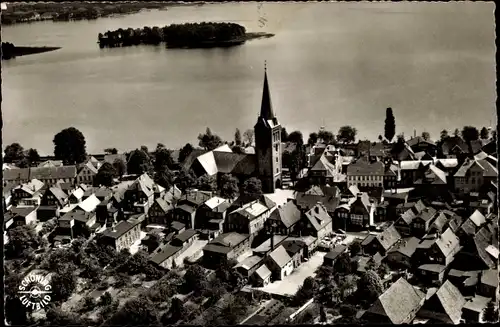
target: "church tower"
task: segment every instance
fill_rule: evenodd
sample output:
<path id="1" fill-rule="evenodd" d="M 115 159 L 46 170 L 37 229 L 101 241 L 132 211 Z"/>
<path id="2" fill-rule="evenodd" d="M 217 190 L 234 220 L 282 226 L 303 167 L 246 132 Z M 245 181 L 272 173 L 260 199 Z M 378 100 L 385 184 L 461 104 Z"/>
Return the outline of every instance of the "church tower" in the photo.
<path id="1" fill-rule="evenodd" d="M 276 188 L 281 188 L 282 178 L 281 137 L 281 127 L 277 119 L 274 114 L 272 106 L 267 75 L 267 68 L 265 65 L 265 70 L 262 100 L 260 114 L 254 127 L 255 137 L 255 150 L 257 161 L 257 168 L 258 176 L 262 182 L 262 189 L 264 193 L 274 193 Z"/>

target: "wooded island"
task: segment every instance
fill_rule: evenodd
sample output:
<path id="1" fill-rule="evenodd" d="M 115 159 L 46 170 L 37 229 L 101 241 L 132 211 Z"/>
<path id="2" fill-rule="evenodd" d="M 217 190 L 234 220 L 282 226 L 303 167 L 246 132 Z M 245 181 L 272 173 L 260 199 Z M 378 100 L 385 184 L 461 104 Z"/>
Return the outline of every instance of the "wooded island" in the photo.
<path id="1" fill-rule="evenodd" d="M 162 28 L 156 27 L 147 27 L 135 29 L 130 28 L 104 32 L 98 34 L 98 43 L 101 48 L 110 47 L 122 47 L 142 44 L 155 45 L 165 42 L 168 48 L 195 48 L 224 47 L 240 45 L 246 41 L 251 39 L 274 36 L 274 34 L 264 33 L 247 33 L 245 27 L 234 23 L 224 23 L 202 22 L 199 23 L 172 24 Z"/>
<path id="2" fill-rule="evenodd" d="M 2 60 L 6 60 L 14 58 L 20 56 L 40 53 L 52 51 L 60 49 L 60 47 L 36 47 L 16 46 L 9 42 L 2 42 L 1 47 L 2 45 Z"/>

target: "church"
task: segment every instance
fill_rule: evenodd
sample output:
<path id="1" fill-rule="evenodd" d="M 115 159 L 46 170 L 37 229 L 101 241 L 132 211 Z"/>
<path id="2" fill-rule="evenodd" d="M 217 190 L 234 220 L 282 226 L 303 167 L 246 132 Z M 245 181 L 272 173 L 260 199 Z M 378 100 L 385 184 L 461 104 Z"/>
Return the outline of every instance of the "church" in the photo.
<path id="1" fill-rule="evenodd" d="M 184 162 L 184 167 L 188 169 L 192 169 L 197 176 L 207 175 L 212 176 L 216 175 L 218 180 L 224 174 L 230 174 L 237 178 L 241 182 L 251 177 L 256 177 L 260 179 L 262 183 L 262 189 L 264 193 L 274 193 L 277 188 L 281 188 L 282 181 L 281 134 L 281 126 L 273 111 L 267 75 L 267 69 L 265 69 L 262 99 L 260 114 L 254 127 L 255 139 L 255 154 L 246 154 L 234 153 L 228 145 L 224 145 L 211 151 L 201 153 L 197 150 L 193 151 Z"/>

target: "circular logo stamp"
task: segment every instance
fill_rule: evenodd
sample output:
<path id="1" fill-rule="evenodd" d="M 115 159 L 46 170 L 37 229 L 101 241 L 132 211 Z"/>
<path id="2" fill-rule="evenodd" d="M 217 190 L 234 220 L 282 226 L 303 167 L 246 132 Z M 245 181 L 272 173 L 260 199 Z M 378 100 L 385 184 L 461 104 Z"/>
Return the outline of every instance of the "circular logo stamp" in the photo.
<path id="1" fill-rule="evenodd" d="M 23 279 L 18 289 L 18 293 L 21 294 L 20 299 L 23 305 L 32 310 L 36 311 L 41 309 L 45 307 L 51 300 L 50 294 L 52 293 L 52 288 L 48 280 L 43 276 L 36 274 L 30 274 Z"/>

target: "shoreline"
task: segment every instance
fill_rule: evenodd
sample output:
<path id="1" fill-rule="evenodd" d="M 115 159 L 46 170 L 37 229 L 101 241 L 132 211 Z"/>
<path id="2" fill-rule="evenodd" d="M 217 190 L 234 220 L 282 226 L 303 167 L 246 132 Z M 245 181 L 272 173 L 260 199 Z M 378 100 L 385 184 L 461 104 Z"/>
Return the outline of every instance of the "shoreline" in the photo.
<path id="1" fill-rule="evenodd" d="M 2 43 L 2 60 L 8 60 L 16 58 L 21 56 L 37 54 L 54 51 L 61 49 L 61 47 L 43 46 L 16 46 L 10 43 Z"/>

